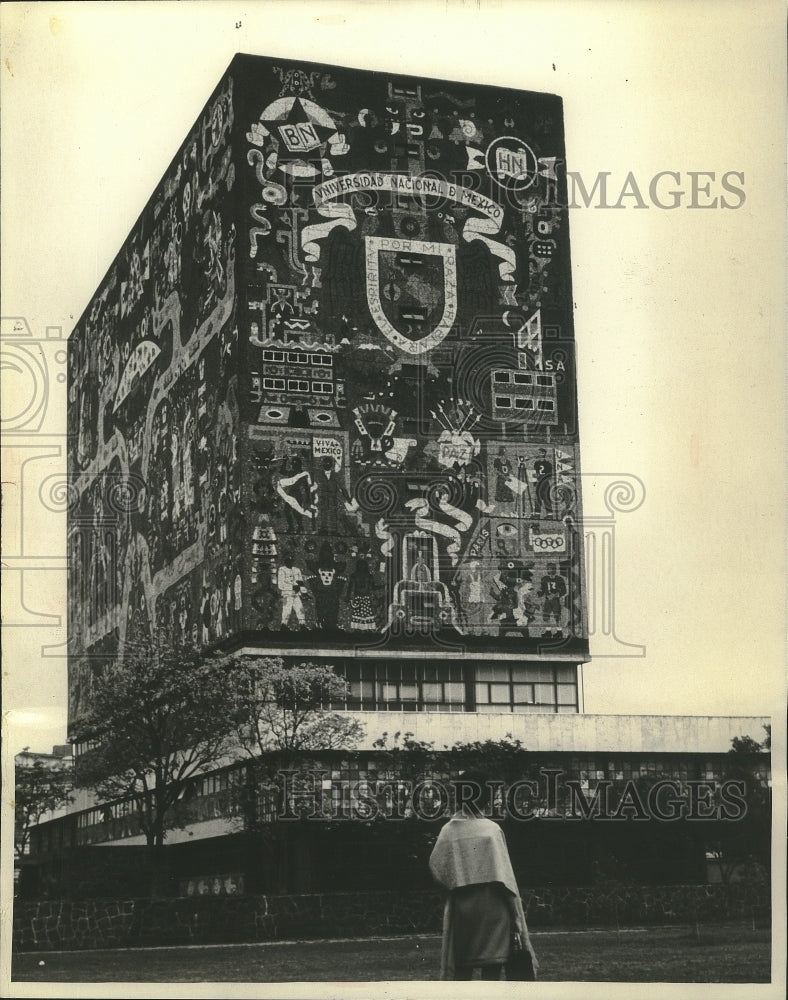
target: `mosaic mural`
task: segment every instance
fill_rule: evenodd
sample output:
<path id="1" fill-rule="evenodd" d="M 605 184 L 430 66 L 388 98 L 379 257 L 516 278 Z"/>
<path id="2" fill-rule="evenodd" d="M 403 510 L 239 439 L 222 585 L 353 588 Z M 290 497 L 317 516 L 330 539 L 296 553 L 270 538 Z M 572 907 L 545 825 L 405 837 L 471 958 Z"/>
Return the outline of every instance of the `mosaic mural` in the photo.
<path id="1" fill-rule="evenodd" d="M 260 62 L 252 66 L 239 100 L 238 122 L 245 131 L 243 268 L 246 366 L 244 484 L 249 514 L 251 627 L 272 633 L 353 634 L 353 643 L 429 633 L 490 642 L 504 637 L 543 643 L 583 639 L 575 396 L 567 222 L 559 194 L 563 147 L 561 103 L 556 97 L 326 68 Z"/>
<path id="2" fill-rule="evenodd" d="M 573 654 L 584 649 L 575 379 L 561 102 L 557 97 L 238 56 L 180 149 L 69 340 L 69 555 L 70 719 L 86 704 L 93 672 L 135 638 L 163 626 L 179 641 L 212 645 L 251 632 L 274 646 L 303 645 L 306 631 L 315 647 L 386 643 L 402 638 L 538 652 L 548 646 Z"/>
<path id="3" fill-rule="evenodd" d="M 240 627 L 241 557 L 238 376 L 238 344 L 235 281 L 236 237 L 232 193 L 237 182 L 232 154 L 233 82 L 228 77 L 187 139 L 69 340 L 69 719 L 74 720 L 89 702 L 92 678 L 105 661 L 158 625 L 189 641 L 216 639 Z"/>

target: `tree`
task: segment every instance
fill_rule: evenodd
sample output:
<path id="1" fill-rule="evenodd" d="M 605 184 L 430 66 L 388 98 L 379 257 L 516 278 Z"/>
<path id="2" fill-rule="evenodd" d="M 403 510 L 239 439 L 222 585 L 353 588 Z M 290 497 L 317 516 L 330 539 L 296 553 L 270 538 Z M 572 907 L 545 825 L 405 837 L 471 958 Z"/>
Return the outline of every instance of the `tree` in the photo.
<path id="1" fill-rule="evenodd" d="M 387 768 L 401 779 L 414 785 L 424 778 L 433 778 L 450 783 L 468 770 L 480 771 L 488 775 L 491 781 L 507 786 L 526 780 L 532 783 L 526 803 L 518 795 L 517 805 L 539 815 L 546 815 L 564 807 L 566 802 L 566 793 L 557 782 L 552 783 L 556 794 L 549 795 L 541 763 L 520 741 L 507 734 L 501 739 L 469 742 L 457 741 L 451 747 L 445 746 L 439 751 L 433 742 L 414 739 L 412 732 L 395 732 L 389 741 L 389 733 L 385 732 L 373 744 Z"/>
<path id="2" fill-rule="evenodd" d="M 20 858 L 27 852 L 32 828 L 40 822 L 42 817 L 48 813 L 64 807 L 71 801 L 72 775 L 59 760 L 55 765 L 36 758 L 32 764 L 17 764 L 15 770 L 15 833 L 14 844 L 16 857 Z"/>
<path id="3" fill-rule="evenodd" d="M 239 736 L 242 746 L 251 757 L 274 754 L 279 761 L 292 762 L 298 755 L 308 752 L 354 748 L 363 736 L 364 726 L 354 719 L 330 710 L 331 704 L 345 700 L 348 685 L 330 666 L 305 663 L 297 666 L 285 666 L 281 659 L 265 657 L 244 657 L 234 661 L 237 679 Z"/>
<path id="4" fill-rule="evenodd" d="M 80 721 L 72 737 L 75 742 L 88 744 L 89 749 L 78 758 L 77 783 L 95 788 L 99 801 L 129 799 L 137 809 L 141 829 L 147 839 L 151 868 L 151 895 L 162 894 L 163 854 L 169 813 L 196 776 L 218 766 L 236 748 L 235 727 L 236 698 L 231 662 L 209 658 L 191 647 L 172 647 L 160 636 L 135 646 L 120 660 L 106 668 L 96 682 L 88 714 Z"/>
<path id="5" fill-rule="evenodd" d="M 310 756 L 328 751 L 354 749 L 364 734 L 364 726 L 353 718 L 330 710 L 331 704 L 344 701 L 347 691 L 347 682 L 337 675 L 331 666 L 306 663 L 286 667 L 281 659 L 266 657 L 243 657 L 234 661 L 237 702 L 236 720 L 238 740 L 249 759 L 247 793 L 256 799 L 264 789 L 281 791 L 280 772 L 304 764 Z M 247 800 L 246 817 L 248 825 L 255 825 L 257 810 L 250 810 Z"/>
<path id="6" fill-rule="evenodd" d="M 276 886 L 283 891 L 289 889 L 300 863 L 293 858 L 313 834 L 299 825 L 283 827 L 271 819 L 272 805 L 280 816 L 293 803 L 284 801 L 287 787 L 282 779 L 284 772 L 301 772 L 308 790 L 312 779 L 304 773 L 311 763 L 320 764 L 326 752 L 354 749 L 364 734 L 364 726 L 354 718 L 331 710 L 331 704 L 343 703 L 347 693 L 347 683 L 329 666 L 306 663 L 287 667 L 280 658 L 242 657 L 234 661 L 237 704 L 236 720 L 238 740 L 247 757 L 246 782 L 233 790 L 247 830 L 257 834 L 265 845 L 265 852 Z M 299 785 L 298 779 L 291 779 L 290 790 Z M 308 874 L 301 872 L 301 879 L 308 884 Z"/>
<path id="7" fill-rule="evenodd" d="M 707 849 L 717 864 L 723 884 L 730 884 L 734 877 L 765 880 L 771 868 L 771 791 L 766 778 L 769 769 L 771 740 L 771 727 L 765 725 L 766 737 L 760 742 L 748 735 L 733 738 L 725 760 L 723 775 L 725 782 L 737 782 L 743 804 L 742 814 L 733 819 L 721 819 L 714 824 L 714 836 L 707 844 Z"/>

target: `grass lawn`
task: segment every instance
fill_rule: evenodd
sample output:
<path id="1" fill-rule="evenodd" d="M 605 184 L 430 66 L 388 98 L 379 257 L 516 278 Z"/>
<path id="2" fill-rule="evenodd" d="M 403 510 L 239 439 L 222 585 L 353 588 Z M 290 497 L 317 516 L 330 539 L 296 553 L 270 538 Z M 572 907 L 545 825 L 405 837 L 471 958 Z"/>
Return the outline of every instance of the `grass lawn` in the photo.
<path id="1" fill-rule="evenodd" d="M 370 940 L 133 949 L 80 952 L 21 953 L 14 956 L 11 981 L 72 982 L 255 982 L 435 980 L 439 977 L 440 941 L 437 936 L 411 936 Z M 663 927 L 617 932 L 613 930 L 535 933 L 532 939 L 541 964 L 540 981 L 694 982 L 770 982 L 770 931 L 738 927 L 703 925 L 697 933 L 694 927 Z"/>

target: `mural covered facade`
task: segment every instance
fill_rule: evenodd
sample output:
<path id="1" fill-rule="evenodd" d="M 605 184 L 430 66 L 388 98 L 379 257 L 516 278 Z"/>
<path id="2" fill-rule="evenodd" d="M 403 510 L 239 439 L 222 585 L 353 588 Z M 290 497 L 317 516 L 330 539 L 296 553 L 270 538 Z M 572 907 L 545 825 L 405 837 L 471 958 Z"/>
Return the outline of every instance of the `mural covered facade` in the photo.
<path id="1" fill-rule="evenodd" d="M 69 339 L 69 721 L 76 720 L 90 696 L 91 679 L 104 662 L 156 627 L 167 627 L 181 640 L 195 642 L 218 638 L 240 626 L 241 558 L 238 372 L 239 340 L 236 313 L 236 253 L 233 79 L 226 77 L 188 137 Z"/>
<path id="2" fill-rule="evenodd" d="M 552 96 L 237 56 L 138 221 L 69 340 L 69 720 L 85 709 L 94 671 L 138 636 L 163 627 L 178 641 L 204 645 L 256 642 L 271 650 L 448 649 L 453 657 L 482 651 L 576 663 L 586 656 L 574 355 L 561 100 Z"/>
<path id="3" fill-rule="evenodd" d="M 561 197 L 564 146 L 559 98 L 323 67 L 275 64 L 259 60 L 239 91 L 239 118 L 245 130 L 243 273 L 242 334 L 246 356 L 244 489 L 249 530 L 250 627 L 278 642 L 303 629 L 340 645 L 425 644 L 582 654 L 586 649 L 583 607 L 575 383 L 567 220 Z"/>

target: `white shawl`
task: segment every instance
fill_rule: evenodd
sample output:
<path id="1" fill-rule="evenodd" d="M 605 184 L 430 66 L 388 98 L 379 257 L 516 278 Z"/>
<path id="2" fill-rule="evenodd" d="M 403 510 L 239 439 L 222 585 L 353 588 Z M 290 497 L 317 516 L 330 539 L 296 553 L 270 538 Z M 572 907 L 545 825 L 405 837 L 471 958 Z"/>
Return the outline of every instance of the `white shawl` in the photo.
<path id="1" fill-rule="evenodd" d="M 489 819 L 457 813 L 441 830 L 430 858 L 430 868 L 433 876 L 448 893 L 444 909 L 441 973 L 441 979 L 452 979 L 454 974 L 452 902 L 451 890 L 468 885 L 498 882 L 504 885 L 514 898 L 516 911 L 525 931 L 525 945 L 532 952 L 518 887 L 515 879 L 503 833 L 499 826 Z"/>

